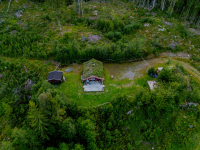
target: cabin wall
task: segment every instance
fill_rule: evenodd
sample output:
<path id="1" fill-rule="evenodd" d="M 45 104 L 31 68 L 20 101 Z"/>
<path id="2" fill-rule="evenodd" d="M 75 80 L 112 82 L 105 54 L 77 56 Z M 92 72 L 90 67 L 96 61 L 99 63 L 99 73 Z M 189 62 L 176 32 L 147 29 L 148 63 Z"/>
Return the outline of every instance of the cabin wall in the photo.
<path id="1" fill-rule="evenodd" d="M 61 81 L 59 80 L 49 80 L 49 82 L 54 84 L 61 83 Z"/>
<path id="2" fill-rule="evenodd" d="M 84 84 L 87 85 L 87 80 L 91 81 L 95 81 L 100 83 L 103 84 L 103 79 L 102 79 L 95 77 L 90 77 L 85 80 L 83 80 Z"/>

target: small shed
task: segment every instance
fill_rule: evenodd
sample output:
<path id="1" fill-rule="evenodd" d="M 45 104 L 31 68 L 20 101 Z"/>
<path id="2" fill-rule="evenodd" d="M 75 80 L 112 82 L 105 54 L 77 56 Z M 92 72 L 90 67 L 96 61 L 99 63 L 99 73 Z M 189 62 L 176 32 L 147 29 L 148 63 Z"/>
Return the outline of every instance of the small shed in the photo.
<path id="1" fill-rule="evenodd" d="M 52 71 L 51 73 L 50 71 L 47 79 L 50 83 L 60 83 L 65 80 L 63 76 L 63 72 L 59 71 Z"/>
<path id="2" fill-rule="evenodd" d="M 103 91 L 104 89 L 104 87 L 103 82 L 104 80 L 103 75 L 104 77 L 103 68 L 103 63 L 100 61 L 93 59 L 92 59 L 88 61 L 83 64 L 83 75 L 81 76 L 81 80 L 82 80 L 84 84 L 83 89 L 84 87 L 84 91 Z"/>

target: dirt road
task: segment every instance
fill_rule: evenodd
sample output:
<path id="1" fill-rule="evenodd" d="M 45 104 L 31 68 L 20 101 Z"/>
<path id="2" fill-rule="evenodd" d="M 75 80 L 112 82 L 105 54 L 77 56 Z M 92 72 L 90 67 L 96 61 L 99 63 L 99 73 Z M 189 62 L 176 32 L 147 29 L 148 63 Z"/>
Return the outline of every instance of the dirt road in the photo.
<path id="1" fill-rule="evenodd" d="M 167 62 L 169 58 L 163 58 L 159 57 L 161 58 L 156 58 L 144 61 L 133 62 L 129 63 L 117 64 L 104 64 L 104 68 L 109 72 L 109 75 L 113 75 L 115 79 L 120 80 L 125 79 L 134 80 L 135 78 L 139 78 L 143 76 L 147 73 L 148 69 L 150 66 L 154 66 L 156 68 L 164 66 Z M 172 62 L 172 64 L 177 64 L 177 63 L 184 66 L 184 67 L 188 72 L 190 74 L 196 79 L 200 82 L 200 72 L 188 63 L 178 60 L 175 59 L 177 58 L 170 58 Z"/>

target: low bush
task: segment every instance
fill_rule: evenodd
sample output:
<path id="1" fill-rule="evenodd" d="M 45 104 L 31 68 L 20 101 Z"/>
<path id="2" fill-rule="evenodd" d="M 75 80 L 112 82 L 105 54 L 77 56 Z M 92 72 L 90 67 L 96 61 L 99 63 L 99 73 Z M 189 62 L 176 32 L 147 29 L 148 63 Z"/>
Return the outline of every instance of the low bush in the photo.
<path id="1" fill-rule="evenodd" d="M 51 21 L 52 20 L 48 14 L 47 13 L 44 17 L 40 17 L 44 20 L 47 21 Z"/>
<path id="2" fill-rule="evenodd" d="M 131 32 L 138 30 L 136 29 L 141 29 L 142 27 L 142 25 L 138 23 L 139 24 L 126 25 L 123 29 L 123 30 L 125 34 L 128 34 L 133 33 Z"/>
<path id="3" fill-rule="evenodd" d="M 133 30 L 133 26 L 131 25 L 126 25 L 123 30 L 124 30 L 125 35 L 126 34 L 130 34 Z"/>
<path id="4" fill-rule="evenodd" d="M 142 18 L 141 23 L 153 23 L 153 19 L 152 19 L 148 17 L 143 19 Z"/>
<path id="5" fill-rule="evenodd" d="M 136 24 L 134 24 L 132 25 L 133 29 L 141 29 L 143 27 L 142 24 L 138 23 Z"/>
<path id="6" fill-rule="evenodd" d="M 91 26 L 94 22 L 95 21 L 88 18 L 86 18 L 85 21 L 86 25 L 90 26 L 90 24 Z"/>
<path id="7" fill-rule="evenodd" d="M 102 31 L 106 32 L 109 27 L 110 23 L 109 25 L 109 22 L 103 19 L 98 19 L 97 22 L 97 29 Z"/>
<path id="8" fill-rule="evenodd" d="M 60 42 L 64 44 L 68 44 L 70 39 L 69 34 L 67 33 L 65 33 L 63 38 L 59 40 L 61 41 Z"/>
<path id="9" fill-rule="evenodd" d="M 196 56 L 194 56 L 189 59 L 193 60 L 197 62 L 200 62 L 200 58 Z"/>
<path id="10" fill-rule="evenodd" d="M 151 75 L 151 74 L 155 75 L 156 71 L 156 69 L 154 67 L 150 67 L 148 70 L 148 74 Z"/>
<path id="11" fill-rule="evenodd" d="M 114 32 L 107 32 L 109 33 L 105 34 L 105 37 L 111 40 L 114 38 Z"/>
<path id="12" fill-rule="evenodd" d="M 186 38 L 187 40 L 188 36 L 188 32 L 185 27 L 181 24 L 179 24 L 181 23 L 177 24 L 177 29 L 180 33 L 182 38 Z"/>
<path id="13" fill-rule="evenodd" d="M 118 40 L 122 38 L 122 36 L 121 32 L 111 32 L 113 31 L 109 32 L 106 34 L 105 33 L 105 37 L 109 38 L 107 39 L 114 41 L 112 42 L 117 42 Z"/>
<path id="14" fill-rule="evenodd" d="M 121 32 L 114 32 L 114 37 L 117 39 L 121 39 L 122 37 L 122 36 Z"/>

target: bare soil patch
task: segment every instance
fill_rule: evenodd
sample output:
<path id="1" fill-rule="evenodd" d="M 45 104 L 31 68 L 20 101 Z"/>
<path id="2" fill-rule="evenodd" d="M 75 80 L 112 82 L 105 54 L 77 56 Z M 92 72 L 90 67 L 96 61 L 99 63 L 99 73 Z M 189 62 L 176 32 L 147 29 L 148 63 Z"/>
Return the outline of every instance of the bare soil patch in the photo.
<path id="1" fill-rule="evenodd" d="M 200 35 L 200 30 L 192 29 L 194 28 L 189 28 L 190 32 L 194 33 L 195 34 Z"/>
<path id="2" fill-rule="evenodd" d="M 191 56 L 191 54 L 180 52 L 174 53 L 168 52 L 164 52 L 159 55 L 162 57 L 179 57 L 190 58 Z"/>
<path id="3" fill-rule="evenodd" d="M 160 64 L 166 63 L 168 59 L 158 58 L 153 58 L 155 59 L 147 60 L 145 61 L 147 62 L 141 61 L 128 63 L 118 64 L 104 64 L 104 68 L 109 71 L 109 75 L 113 75 L 114 76 L 114 80 L 120 80 L 125 79 L 134 80 L 135 78 L 139 78 L 143 76 L 143 75 L 147 73 L 149 66 L 156 66 Z"/>

